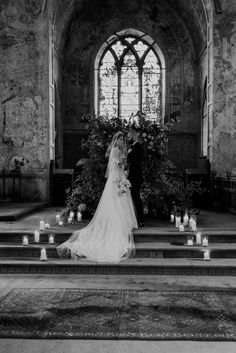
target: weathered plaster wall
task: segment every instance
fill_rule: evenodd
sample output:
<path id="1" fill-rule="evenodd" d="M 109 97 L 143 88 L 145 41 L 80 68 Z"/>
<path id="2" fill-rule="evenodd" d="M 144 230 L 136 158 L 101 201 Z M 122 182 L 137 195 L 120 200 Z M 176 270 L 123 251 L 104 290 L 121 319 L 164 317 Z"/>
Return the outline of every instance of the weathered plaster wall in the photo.
<path id="1" fill-rule="evenodd" d="M 93 63 L 97 52 L 105 39 L 115 32 L 125 28 L 136 28 L 147 33 L 157 42 L 164 54 L 167 66 L 167 88 L 166 111 L 167 115 L 176 114 L 180 115 L 182 119 L 181 123 L 176 127 L 178 136 L 170 147 L 170 158 L 175 159 L 177 166 L 182 169 L 195 166 L 197 162 L 196 145 L 197 123 L 196 115 L 195 70 L 193 59 L 194 53 L 193 44 L 187 30 L 182 24 L 176 14 L 168 10 L 164 4 L 159 3 L 158 12 L 154 1 L 141 2 L 134 0 L 130 0 L 129 3 L 109 1 L 103 6 L 83 7 L 71 24 L 66 43 L 64 61 L 64 104 L 65 108 L 63 125 L 67 133 L 65 138 L 69 139 L 68 130 L 73 136 L 73 131 L 79 131 L 81 124 L 81 116 L 85 113 L 92 112 L 94 108 L 93 73 Z M 67 161 L 63 163 L 68 167 L 73 167 L 74 161 Z M 180 159 L 176 160 L 176 154 L 181 155 Z M 182 149 L 188 144 L 189 149 Z"/>
<path id="2" fill-rule="evenodd" d="M 212 150 L 213 154 L 212 163 L 212 169 L 216 171 L 218 176 L 225 176 L 226 171 L 236 174 L 236 4 L 235 0 L 223 0 L 222 5 L 223 13 L 215 16 L 214 31 L 214 100 L 213 123 L 213 141 Z"/>
<path id="3" fill-rule="evenodd" d="M 0 172 L 4 167 L 7 171 L 13 169 L 10 162 L 15 157 L 19 157 L 27 158 L 28 163 L 22 167 L 23 178 L 23 196 L 32 199 L 36 193 L 40 193 L 42 200 L 46 198 L 47 191 L 48 169 L 48 36 L 47 19 L 42 15 L 41 11 L 43 0 L 32 1 L 26 0 L 2 0 L 0 3 L 0 55 Z"/>
<path id="4" fill-rule="evenodd" d="M 198 118 L 197 119 L 198 142 L 197 147 L 198 152 L 198 156 L 201 157 L 203 152 L 202 149 L 202 135 L 201 131 L 202 127 L 203 102 L 204 96 L 204 90 L 205 82 L 207 81 L 208 71 L 208 63 L 207 48 L 206 48 L 199 59 L 199 61 L 197 67 L 197 92 L 198 98 L 197 105 L 196 109 Z M 198 166 L 203 168 L 205 167 L 205 163 L 206 161 L 199 159 L 198 160 Z M 207 91 L 207 87 L 206 85 L 206 89 Z M 208 156 L 203 156 L 206 157 Z"/>

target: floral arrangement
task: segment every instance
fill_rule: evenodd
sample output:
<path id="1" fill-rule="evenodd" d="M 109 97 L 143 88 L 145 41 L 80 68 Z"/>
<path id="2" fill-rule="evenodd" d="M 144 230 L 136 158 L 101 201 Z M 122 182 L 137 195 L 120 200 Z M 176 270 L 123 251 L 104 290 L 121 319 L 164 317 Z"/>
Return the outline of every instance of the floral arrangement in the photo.
<path id="1" fill-rule="evenodd" d="M 123 176 L 119 178 L 117 182 L 118 188 L 118 194 L 121 196 L 125 195 L 130 189 L 131 188 L 131 184 L 129 180 L 125 177 L 127 176 Z"/>
<path id="2" fill-rule="evenodd" d="M 78 212 L 81 212 L 82 213 L 86 211 L 86 204 L 82 203 L 80 204 L 79 204 L 78 208 Z"/>
<path id="3" fill-rule="evenodd" d="M 143 201 L 145 215 L 152 217 L 158 217 L 169 214 L 173 209 L 180 210 L 193 207 L 192 202 L 195 193 L 199 193 L 201 188 L 199 184 L 193 183 L 186 185 L 174 165 L 168 158 L 167 154 L 168 140 L 172 132 L 173 125 L 179 122 L 179 116 L 175 115 L 163 122 L 159 120 L 154 121 L 148 120 L 144 114 L 139 112 L 132 116 L 130 121 L 103 116 L 87 115 L 85 120 L 86 122 L 87 138 L 82 141 L 82 146 L 86 158 L 81 158 L 77 164 L 78 171 L 78 175 L 72 189 L 67 189 L 66 202 L 67 208 L 77 210 L 80 204 L 86 204 L 86 214 L 91 217 L 94 213 L 101 196 L 106 180 L 105 176 L 107 164 L 107 160 L 104 156 L 114 133 L 121 131 L 126 135 L 129 130 L 134 127 L 140 131 L 140 141 L 143 147 L 144 152 L 143 167 L 144 182 L 142 186 L 141 195 Z M 127 192 L 129 187 L 126 181 L 122 181 L 119 188 L 121 193 Z"/>

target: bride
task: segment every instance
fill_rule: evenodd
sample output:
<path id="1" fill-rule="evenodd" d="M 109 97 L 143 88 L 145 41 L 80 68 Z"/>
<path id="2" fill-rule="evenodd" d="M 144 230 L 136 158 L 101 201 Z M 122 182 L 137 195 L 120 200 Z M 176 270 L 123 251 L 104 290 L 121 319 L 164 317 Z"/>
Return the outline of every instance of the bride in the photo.
<path id="1" fill-rule="evenodd" d="M 125 178 L 124 166 L 126 161 L 125 156 L 127 155 L 122 132 L 119 132 L 114 135 L 111 143 L 106 153 L 109 157 L 106 174 L 107 181 L 96 211 L 90 223 L 84 228 L 74 232 L 68 240 L 57 247 L 59 257 L 70 256 L 74 259 L 80 257 L 84 257 L 89 260 L 100 262 L 118 262 L 127 258 L 135 253 L 135 249 L 134 244 L 132 230 L 138 227 L 134 209 L 129 188 L 122 192 L 119 188 L 118 183 L 121 178 Z"/>

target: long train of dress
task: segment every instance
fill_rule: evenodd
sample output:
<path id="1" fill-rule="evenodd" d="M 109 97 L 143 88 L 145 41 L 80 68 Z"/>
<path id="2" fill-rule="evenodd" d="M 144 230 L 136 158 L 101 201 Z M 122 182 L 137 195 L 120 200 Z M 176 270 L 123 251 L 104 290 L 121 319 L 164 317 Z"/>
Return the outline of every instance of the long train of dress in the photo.
<path id="1" fill-rule="evenodd" d="M 137 227 L 137 221 L 135 215 L 133 204 L 129 189 L 127 193 L 121 196 L 118 191 L 117 181 L 117 177 L 121 176 L 123 172 L 119 170 L 119 173 L 111 173 L 108 178 L 96 211 L 93 218 L 85 228 L 74 232 L 68 240 L 57 247 L 58 254 L 63 257 L 68 255 L 75 259 L 78 257 L 84 257 L 90 260 L 100 262 L 118 262 L 129 257 L 135 253 L 135 249 L 132 230 Z"/>

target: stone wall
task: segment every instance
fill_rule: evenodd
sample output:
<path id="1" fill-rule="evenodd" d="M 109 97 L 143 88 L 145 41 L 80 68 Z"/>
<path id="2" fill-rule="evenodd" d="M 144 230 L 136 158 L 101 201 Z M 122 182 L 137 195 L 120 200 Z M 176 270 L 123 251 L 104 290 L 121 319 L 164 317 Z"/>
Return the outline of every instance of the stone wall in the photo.
<path id="1" fill-rule="evenodd" d="M 128 5 L 122 1 L 108 1 L 105 6 L 96 6 L 97 1 L 91 7 L 86 6 L 78 11 L 77 15 L 70 24 L 70 30 L 67 34 L 65 46 L 63 81 L 64 105 L 65 109 L 63 115 L 63 126 L 66 131 L 64 138 L 68 140 L 71 136 L 75 136 L 78 132 L 78 142 L 81 126 L 81 118 L 84 113 L 94 112 L 94 78 L 93 65 L 96 54 L 103 42 L 115 32 L 125 28 L 135 28 L 144 32 L 151 36 L 158 44 L 165 56 L 167 69 L 166 95 L 166 115 L 176 114 L 182 117 L 181 123 L 175 127 L 178 137 L 172 140 L 169 150 L 170 158 L 174 159 L 179 169 L 196 166 L 197 162 L 196 140 L 197 126 L 196 106 L 197 98 L 195 88 L 195 66 L 193 61 L 194 53 L 193 45 L 188 32 L 172 11 L 167 11 L 165 4 L 159 4 L 158 11 L 155 11 L 155 1 L 140 2 L 135 0 L 130 0 Z M 64 160 L 64 166 L 73 168 L 75 160 Z M 72 153 L 68 150 L 63 153 L 72 157 Z M 75 150 L 78 146 L 71 146 L 71 151 Z M 182 157 L 176 160 L 176 154 Z M 188 149 L 182 147 L 188 145 Z M 67 149 L 70 144 L 66 143 Z"/>
<path id="2" fill-rule="evenodd" d="M 23 198 L 33 199 L 38 195 L 42 199 L 47 198 L 48 162 L 49 164 L 48 149 L 48 34 L 47 20 L 43 15 L 41 11 L 43 0 L 32 1 L 26 0 L 1 0 L 0 5 L 0 100 L 0 173 L 4 167 L 7 172 L 14 168 L 14 158 L 20 159 L 24 158 L 24 165 L 21 169 L 23 176 Z M 11 186 L 7 190 L 11 195 Z"/>
<path id="3" fill-rule="evenodd" d="M 214 31 L 214 100 L 213 123 L 213 150 L 212 169 L 216 172 L 218 176 L 225 176 L 227 171 L 236 175 L 236 4 L 235 0 L 223 0 L 222 5 L 223 13 L 215 16 Z"/>

